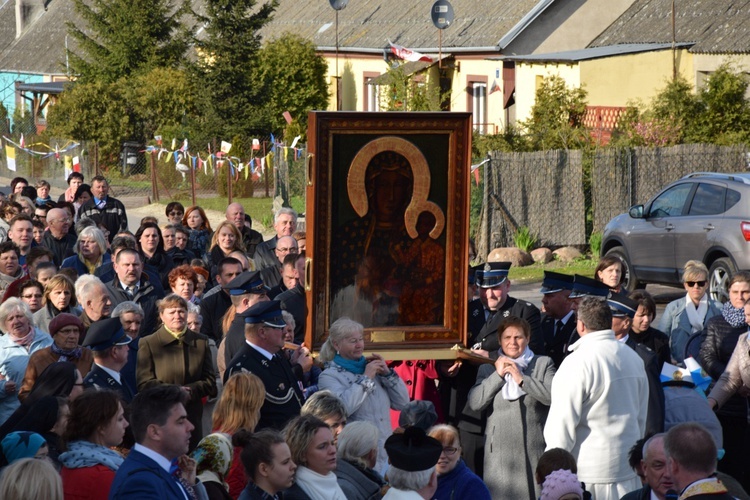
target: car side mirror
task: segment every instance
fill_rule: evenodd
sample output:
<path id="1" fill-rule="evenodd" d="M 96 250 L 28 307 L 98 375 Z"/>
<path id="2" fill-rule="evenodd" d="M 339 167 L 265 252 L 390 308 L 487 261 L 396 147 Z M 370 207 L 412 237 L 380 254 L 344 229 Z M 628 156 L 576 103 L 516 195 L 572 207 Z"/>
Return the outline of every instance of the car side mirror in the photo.
<path id="1" fill-rule="evenodd" d="M 642 205 L 635 205 L 629 209 L 629 216 L 632 218 L 639 219 L 644 217 L 644 206 Z"/>

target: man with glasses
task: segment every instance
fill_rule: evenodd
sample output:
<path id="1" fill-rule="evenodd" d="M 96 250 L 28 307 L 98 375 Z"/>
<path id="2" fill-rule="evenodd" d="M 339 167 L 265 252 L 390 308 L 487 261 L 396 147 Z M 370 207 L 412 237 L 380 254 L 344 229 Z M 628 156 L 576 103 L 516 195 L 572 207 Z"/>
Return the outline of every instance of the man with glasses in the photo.
<path id="1" fill-rule="evenodd" d="M 59 267 L 64 259 L 70 256 L 74 255 L 74 249 L 76 242 L 76 237 L 69 232 L 72 222 L 70 215 L 66 209 L 54 208 L 47 212 L 46 217 L 48 228 L 43 237 L 42 244 L 53 252 L 53 262 Z M 37 211 L 41 210 L 37 207 Z"/>
<path id="2" fill-rule="evenodd" d="M 282 283 L 281 270 L 285 257 L 290 254 L 298 254 L 298 242 L 291 236 L 283 236 L 277 239 L 276 246 L 273 251 L 276 257 L 276 261 L 274 265 L 265 267 L 260 270 L 264 284 L 271 288 L 275 287 Z"/>
<path id="3" fill-rule="evenodd" d="M 288 421 L 300 414 L 303 401 L 303 395 L 299 383 L 292 370 L 291 364 L 284 355 L 277 355 L 284 347 L 284 331 L 285 323 L 282 317 L 279 301 L 264 301 L 256 304 L 248 309 L 240 316 L 244 321 L 245 344 L 229 364 L 223 380 L 225 384 L 232 374 L 245 371 L 256 375 L 263 381 L 266 391 L 266 397 L 260 411 L 260 417 L 255 430 L 269 428 L 282 429 Z"/>
<path id="4" fill-rule="evenodd" d="M 284 236 L 290 236 L 296 231 L 297 221 L 297 214 L 293 209 L 284 207 L 275 213 L 274 222 L 275 236 L 261 243 L 256 248 L 254 258 L 257 270 L 260 270 L 266 267 L 279 265 L 276 261 L 283 260 L 283 255 L 280 260 L 277 253 L 274 259 L 274 251 L 278 244 L 278 240 Z"/>

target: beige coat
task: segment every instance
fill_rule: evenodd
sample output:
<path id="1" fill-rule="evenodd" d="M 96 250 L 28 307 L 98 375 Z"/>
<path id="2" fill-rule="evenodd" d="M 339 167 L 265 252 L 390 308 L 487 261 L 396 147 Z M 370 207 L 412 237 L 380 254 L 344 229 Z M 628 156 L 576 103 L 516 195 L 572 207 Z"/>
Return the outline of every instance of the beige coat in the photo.
<path id="1" fill-rule="evenodd" d="M 708 397 L 715 400 L 720 407 L 743 386 L 750 387 L 750 342 L 747 332 L 739 337 L 735 348 L 725 370 L 711 391 Z"/>

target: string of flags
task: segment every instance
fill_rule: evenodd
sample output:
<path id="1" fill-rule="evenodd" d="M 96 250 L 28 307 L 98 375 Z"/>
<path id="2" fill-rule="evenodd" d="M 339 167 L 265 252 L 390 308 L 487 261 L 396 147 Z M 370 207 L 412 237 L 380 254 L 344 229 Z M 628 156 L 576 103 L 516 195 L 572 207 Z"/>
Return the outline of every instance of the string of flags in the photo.
<path id="1" fill-rule="evenodd" d="M 252 174 L 254 180 L 260 178 L 267 168 L 273 169 L 273 161 L 278 150 L 286 162 L 292 154 L 294 160 L 299 160 L 305 148 L 298 148 L 297 144 L 302 136 L 296 136 L 290 146 L 285 146 L 282 141 L 277 141 L 274 135 L 270 133 L 271 141 L 270 151 L 260 156 L 261 144 L 259 139 L 252 139 L 252 153 L 250 158 L 244 160 L 236 156 L 231 155 L 232 144 L 226 141 L 221 141 L 219 151 L 213 152 L 211 144 L 207 144 L 207 151 L 191 154 L 188 139 L 184 139 L 181 144 L 173 137 L 170 148 L 165 147 L 162 136 L 154 136 L 156 145 L 150 145 L 141 151 L 149 154 L 156 155 L 158 160 L 163 160 L 168 163 L 174 161 L 176 170 L 185 178 L 189 170 L 203 171 L 205 175 L 220 169 L 225 163 L 229 166 L 231 175 L 238 181 L 242 175 L 246 181 Z"/>
<path id="2" fill-rule="evenodd" d="M 31 143 L 27 147 L 23 134 L 21 134 L 20 140 L 16 142 L 6 136 L 2 136 L 5 148 L 7 168 L 12 171 L 16 171 L 16 157 L 17 149 L 37 158 L 44 159 L 54 156 L 57 161 L 61 161 L 61 155 L 80 147 L 80 143 L 69 141 L 61 147 L 58 143 L 53 146 L 40 142 Z M 33 148 L 44 148 L 41 151 Z M 73 165 L 80 162 L 73 161 Z"/>

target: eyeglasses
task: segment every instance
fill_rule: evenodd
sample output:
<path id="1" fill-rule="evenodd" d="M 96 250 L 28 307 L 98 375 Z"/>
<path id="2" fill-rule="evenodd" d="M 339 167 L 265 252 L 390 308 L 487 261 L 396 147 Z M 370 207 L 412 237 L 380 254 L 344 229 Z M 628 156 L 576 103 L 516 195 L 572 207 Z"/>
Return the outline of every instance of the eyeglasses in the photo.
<path id="1" fill-rule="evenodd" d="M 47 218 L 46 214 L 34 214 L 34 218 L 37 219 L 45 219 Z"/>
<path id="2" fill-rule="evenodd" d="M 686 281 L 685 284 L 689 287 L 691 288 L 696 286 L 701 287 L 701 288 L 705 286 L 707 282 L 708 281 L 704 280 L 702 281 Z"/>
<path id="3" fill-rule="evenodd" d="M 278 248 L 277 246 L 276 250 L 280 253 L 291 253 L 296 254 L 298 251 L 298 249 L 293 247 L 287 248 Z"/>
<path id="4" fill-rule="evenodd" d="M 172 211 L 167 215 L 172 216 L 178 216 L 182 217 L 184 214 L 184 212 Z"/>
<path id="5" fill-rule="evenodd" d="M 455 454 L 456 453 L 458 449 L 455 447 L 444 447 L 443 449 L 443 453 L 447 456 L 451 456 Z"/>
<path id="6" fill-rule="evenodd" d="M 41 294 L 30 294 L 26 295 L 22 295 L 21 298 L 26 299 L 30 299 L 34 298 L 38 299 L 42 298 L 43 295 Z"/>

